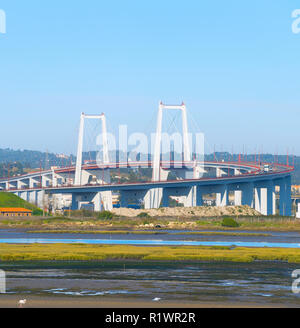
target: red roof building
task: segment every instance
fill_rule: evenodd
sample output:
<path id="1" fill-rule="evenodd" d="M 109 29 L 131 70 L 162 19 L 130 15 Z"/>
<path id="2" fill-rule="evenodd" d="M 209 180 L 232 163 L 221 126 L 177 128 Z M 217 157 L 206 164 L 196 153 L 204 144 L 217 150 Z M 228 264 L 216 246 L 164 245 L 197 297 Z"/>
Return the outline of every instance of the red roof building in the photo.
<path id="1" fill-rule="evenodd" d="M 32 211 L 24 208 L 0 208 L 0 216 L 32 216 Z"/>

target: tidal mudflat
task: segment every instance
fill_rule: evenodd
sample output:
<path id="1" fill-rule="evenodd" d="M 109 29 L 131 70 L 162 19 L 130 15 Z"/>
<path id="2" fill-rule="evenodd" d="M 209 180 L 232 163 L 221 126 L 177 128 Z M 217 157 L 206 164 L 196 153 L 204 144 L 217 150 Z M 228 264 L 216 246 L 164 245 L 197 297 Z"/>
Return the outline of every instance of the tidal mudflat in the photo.
<path id="1" fill-rule="evenodd" d="M 111 304 L 116 303 L 125 306 L 129 304 L 138 306 L 139 302 L 143 302 L 149 306 L 158 306 L 151 301 L 156 297 L 161 298 L 159 306 L 166 306 L 170 303 L 179 307 L 188 304 L 192 306 L 204 306 L 209 304 L 213 306 L 230 306 L 230 304 L 237 306 L 300 306 L 300 295 L 293 294 L 291 288 L 292 281 L 291 272 L 299 266 L 292 264 L 273 262 L 241 263 L 232 265 L 231 263 L 197 263 L 192 264 L 160 263 L 144 264 L 133 262 L 116 261 L 108 263 L 92 263 L 88 262 L 76 263 L 44 263 L 38 262 L 13 264 L 4 262 L 1 266 L 7 272 L 7 294 L 0 297 L 0 306 L 5 306 L 5 298 L 8 304 L 13 304 L 12 299 L 21 295 L 29 300 L 37 297 L 41 300 L 65 300 L 65 306 L 72 306 L 72 302 L 83 303 L 87 300 L 94 300 L 95 304 Z"/>

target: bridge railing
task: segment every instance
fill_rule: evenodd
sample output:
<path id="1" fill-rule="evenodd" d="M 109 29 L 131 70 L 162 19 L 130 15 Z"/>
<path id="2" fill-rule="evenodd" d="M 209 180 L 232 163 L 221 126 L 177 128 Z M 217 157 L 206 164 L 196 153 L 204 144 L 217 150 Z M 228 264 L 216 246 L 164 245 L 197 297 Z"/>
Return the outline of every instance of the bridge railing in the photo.
<path id="1" fill-rule="evenodd" d="M 239 178 L 244 177 L 248 177 L 260 175 L 274 175 L 280 173 L 282 174 L 294 172 L 294 167 L 289 165 L 269 163 L 260 163 L 260 166 L 256 163 L 236 162 L 205 162 L 206 165 L 213 165 L 221 167 L 225 170 L 228 168 L 228 174 L 220 177 L 202 177 L 198 179 L 196 178 L 180 180 L 162 180 L 160 179 L 154 183 L 176 182 L 181 181 L 210 180 L 219 180 Z M 34 190 L 38 189 L 61 188 L 70 188 L 75 186 L 73 184 L 67 183 L 60 185 L 54 188 L 51 183 L 46 187 L 42 187 L 42 183 L 38 183 L 33 187 L 25 186 L 24 188 L 20 189 L 15 188 L 3 189 L 9 191 Z M 120 182 L 110 183 L 107 185 L 123 185 L 121 184 L 131 185 L 145 183 L 150 184 L 154 182 L 150 180 L 140 180 L 135 182 Z M 238 175 L 231 174 L 232 171 L 230 171 L 231 166 L 243 168 L 249 168 L 250 170 L 242 173 Z M 274 170 L 266 173 L 263 169 L 264 165 L 268 165 L 273 166 Z M 102 181 L 101 185 L 96 183 L 82 185 L 82 187 L 89 186 L 97 186 L 106 185 L 108 184 Z M 14 177 L 14 179 L 23 179 L 22 175 L 17 177 Z M 186 164 L 191 164 L 195 162 L 186 162 Z M 166 164 L 168 162 L 162 162 L 162 164 Z M 4 180 L 9 183 L 10 180 Z M 121 165 L 124 163 L 119 163 L 117 164 Z M 97 168 L 104 170 L 105 168 L 101 168 Z M 72 169 L 72 166 L 67 169 Z M 145 163 L 151 163 L 149 162 L 142 162 Z M 85 169 L 88 169 L 87 165 Z M 165 168 L 162 166 L 163 170 Z"/>

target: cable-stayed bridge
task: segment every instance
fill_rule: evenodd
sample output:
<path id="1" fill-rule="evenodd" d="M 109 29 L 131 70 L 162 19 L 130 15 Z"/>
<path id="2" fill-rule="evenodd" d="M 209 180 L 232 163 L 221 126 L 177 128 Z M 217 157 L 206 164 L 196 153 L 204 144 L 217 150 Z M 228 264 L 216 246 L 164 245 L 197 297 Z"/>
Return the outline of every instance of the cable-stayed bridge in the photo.
<path id="1" fill-rule="evenodd" d="M 229 204 L 229 195 L 234 194 L 234 205 L 249 205 L 265 215 L 276 214 L 278 209 L 281 215 L 291 216 L 291 174 L 295 168 L 291 166 L 274 163 L 248 162 L 239 161 L 235 162 L 205 162 L 192 152 L 189 138 L 187 118 L 187 112 L 185 104 L 177 105 L 166 105 L 159 103 L 158 114 L 153 157 L 146 161 L 131 161 L 127 157 L 126 161 L 111 162 L 109 156 L 109 145 L 105 114 L 91 115 L 81 114 L 78 141 L 76 164 L 65 167 L 54 167 L 20 176 L 0 179 L 0 188 L 5 191 L 12 192 L 26 200 L 43 208 L 53 199 L 63 199 L 68 197 L 71 209 L 79 209 L 88 203 L 96 211 L 111 210 L 113 206 L 112 194 L 118 194 L 121 208 L 133 203 L 139 203 L 147 209 L 161 207 L 169 207 L 170 197 L 180 197 L 184 206 L 190 207 L 203 205 L 203 196 L 209 194 L 216 194 L 216 206 L 225 206 Z M 164 110 L 180 110 L 182 118 L 182 160 L 162 160 L 162 147 L 163 139 L 162 126 L 163 114 Z M 102 137 L 102 160 L 82 164 L 83 140 L 85 121 L 92 119 L 101 121 Z M 137 169 L 139 168 L 150 168 L 152 172 L 152 179 L 148 181 L 141 181 L 121 183 L 111 183 L 111 170 L 130 169 Z M 53 209 L 60 209 L 62 203 L 56 205 L 52 202 Z M 276 202 L 276 189 L 279 190 L 279 202 Z M 174 173 L 177 179 L 170 179 L 170 173 Z"/>

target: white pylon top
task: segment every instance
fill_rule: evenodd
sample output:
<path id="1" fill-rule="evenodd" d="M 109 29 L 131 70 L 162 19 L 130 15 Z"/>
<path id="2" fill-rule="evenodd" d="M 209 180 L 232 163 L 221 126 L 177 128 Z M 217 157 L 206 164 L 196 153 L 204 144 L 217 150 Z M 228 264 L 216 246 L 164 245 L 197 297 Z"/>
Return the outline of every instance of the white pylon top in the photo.
<path id="1" fill-rule="evenodd" d="M 185 103 L 183 101 L 181 105 L 168 105 L 164 104 L 160 100 L 159 105 L 157 123 L 156 136 L 155 140 L 154 155 L 153 164 L 152 181 L 159 181 L 160 163 L 161 148 L 162 134 L 162 127 L 163 109 L 178 110 L 178 109 L 182 111 L 182 119 L 183 141 L 183 158 L 184 162 L 191 161 L 190 144 L 189 146 L 188 131 L 187 116 Z"/>
<path id="2" fill-rule="evenodd" d="M 106 118 L 104 113 L 97 115 L 88 115 L 82 112 L 81 114 L 80 121 L 79 136 L 78 140 L 77 157 L 76 164 L 75 179 L 74 184 L 77 185 L 81 185 L 82 167 L 82 154 L 83 146 L 84 124 L 84 120 L 87 119 L 99 119 L 102 121 L 102 125 L 103 147 L 103 162 L 105 163 L 109 163 L 108 143 L 107 134 L 106 122 Z"/>
<path id="3" fill-rule="evenodd" d="M 102 119 L 105 115 L 104 113 L 100 114 L 96 114 L 94 115 L 90 114 L 90 115 L 83 113 L 80 114 L 86 119 Z"/>
<path id="4" fill-rule="evenodd" d="M 159 108 L 166 109 L 172 109 L 170 110 L 175 109 L 186 110 L 186 107 L 183 101 L 181 105 L 173 105 L 163 104 L 163 103 L 161 100 L 159 105 L 161 107 Z"/>

